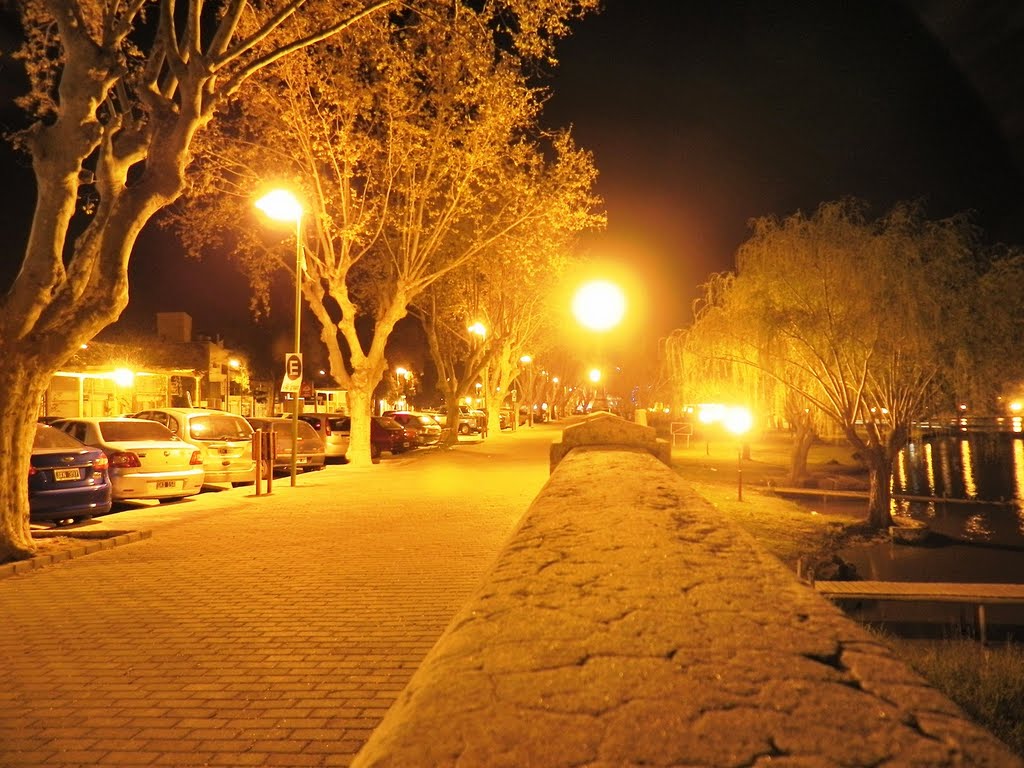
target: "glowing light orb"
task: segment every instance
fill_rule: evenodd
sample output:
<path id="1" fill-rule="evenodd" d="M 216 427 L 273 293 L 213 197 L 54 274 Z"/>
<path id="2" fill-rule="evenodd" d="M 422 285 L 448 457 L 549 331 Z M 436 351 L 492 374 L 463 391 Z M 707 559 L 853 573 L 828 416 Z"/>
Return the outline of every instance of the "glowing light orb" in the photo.
<path id="1" fill-rule="evenodd" d="M 596 331 L 607 331 L 620 323 L 625 313 L 626 303 L 624 295 L 618 286 L 608 281 L 598 280 L 586 284 L 579 289 L 574 297 L 572 307 L 574 315 L 583 326 Z"/>

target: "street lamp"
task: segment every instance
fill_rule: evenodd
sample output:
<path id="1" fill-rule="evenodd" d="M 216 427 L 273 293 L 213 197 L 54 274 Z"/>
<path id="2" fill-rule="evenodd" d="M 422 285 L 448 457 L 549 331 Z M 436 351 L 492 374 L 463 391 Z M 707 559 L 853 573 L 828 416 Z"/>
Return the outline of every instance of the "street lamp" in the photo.
<path id="1" fill-rule="evenodd" d="M 752 426 L 752 415 L 746 408 L 739 407 L 729 409 L 724 416 L 724 424 L 728 430 L 737 436 L 738 441 L 738 501 L 742 501 L 742 491 L 743 487 L 742 474 L 743 443 L 742 437 Z"/>
<path id="2" fill-rule="evenodd" d="M 231 402 L 230 398 L 231 392 L 231 371 L 240 369 L 240 361 L 234 357 L 228 360 L 227 379 L 227 388 L 226 399 L 227 411 L 231 413 Z M 241 394 L 240 397 L 240 409 L 239 413 L 241 413 Z"/>
<path id="3" fill-rule="evenodd" d="M 485 356 L 482 375 L 483 391 L 483 408 L 485 415 L 485 425 L 483 431 L 483 435 L 486 439 L 490 419 L 489 404 L 489 383 L 488 379 L 489 369 L 489 362 Z M 479 344 L 483 344 L 487 334 L 487 329 L 481 322 L 476 321 L 466 329 L 472 334 L 479 338 Z"/>
<path id="4" fill-rule="evenodd" d="M 616 284 L 606 280 L 595 280 L 585 284 L 577 290 L 572 303 L 572 310 L 579 323 L 587 329 L 600 333 L 610 331 L 621 322 L 625 313 L 626 305 L 624 294 Z M 593 410 L 608 410 L 606 385 L 602 384 L 596 395 Z M 600 376 L 596 379 L 591 379 L 595 384 L 600 380 Z"/>
<path id="5" fill-rule="evenodd" d="M 301 328 L 301 269 L 302 255 L 301 232 L 302 206 L 292 193 L 285 190 L 277 189 L 268 193 L 256 201 L 255 205 L 269 217 L 276 221 L 295 221 L 295 296 L 294 319 L 294 351 L 297 356 L 301 354 L 300 332 Z M 291 486 L 296 486 L 297 468 L 298 421 L 299 411 L 299 393 L 295 391 L 293 402 L 291 465 Z"/>

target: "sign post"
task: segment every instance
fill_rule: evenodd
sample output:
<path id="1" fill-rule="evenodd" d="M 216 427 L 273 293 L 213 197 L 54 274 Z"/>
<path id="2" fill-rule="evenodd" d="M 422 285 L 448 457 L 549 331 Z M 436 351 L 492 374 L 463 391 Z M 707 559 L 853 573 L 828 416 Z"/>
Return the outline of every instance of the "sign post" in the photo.
<path id="1" fill-rule="evenodd" d="M 285 354 L 285 374 L 280 391 L 293 394 L 291 465 L 291 486 L 296 486 L 299 401 L 299 396 L 302 384 L 303 362 L 302 354 L 298 352 Z"/>

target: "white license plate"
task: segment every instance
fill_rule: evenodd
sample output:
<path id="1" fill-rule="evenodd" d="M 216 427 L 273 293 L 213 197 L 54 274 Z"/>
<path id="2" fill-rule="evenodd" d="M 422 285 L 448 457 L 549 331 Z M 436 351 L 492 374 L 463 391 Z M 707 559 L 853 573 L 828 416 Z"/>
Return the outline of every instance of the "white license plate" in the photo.
<path id="1" fill-rule="evenodd" d="M 299 464 L 305 464 L 307 461 L 307 457 L 296 457 L 296 463 Z"/>
<path id="2" fill-rule="evenodd" d="M 81 480 L 81 472 L 79 468 L 70 468 L 68 469 L 54 469 L 54 478 L 58 481 L 62 481 Z"/>
<path id="3" fill-rule="evenodd" d="M 157 489 L 161 489 L 176 488 L 176 481 L 170 480 L 166 480 L 164 481 L 157 481 L 156 486 Z"/>

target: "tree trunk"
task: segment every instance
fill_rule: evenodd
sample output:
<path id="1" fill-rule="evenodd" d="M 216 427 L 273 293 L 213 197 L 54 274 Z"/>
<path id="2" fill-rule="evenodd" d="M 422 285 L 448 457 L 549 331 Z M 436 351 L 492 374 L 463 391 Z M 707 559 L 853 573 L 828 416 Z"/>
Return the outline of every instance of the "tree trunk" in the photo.
<path id="1" fill-rule="evenodd" d="M 891 509 L 891 488 L 892 462 L 884 448 L 880 446 L 874 446 L 862 452 L 868 467 L 869 480 L 868 522 L 873 528 L 884 529 L 892 524 Z"/>
<path id="2" fill-rule="evenodd" d="M 794 434 L 790 454 L 790 466 L 787 480 L 792 486 L 800 487 L 805 483 L 808 477 L 807 463 L 809 451 L 813 444 L 815 437 L 814 431 L 808 424 L 796 424 L 796 430 Z"/>
<path id="3" fill-rule="evenodd" d="M 7 362 L 0 370 L 0 391 L 8 394 L 0 411 L 0 474 L 3 480 L 0 484 L 0 562 L 25 559 L 34 555 L 35 545 L 31 536 L 29 521 L 28 481 L 31 449 L 40 399 L 49 379 L 48 372 L 39 371 L 38 366 L 28 365 L 17 359 L 22 356 L 15 353 L 5 358 Z"/>
<path id="4" fill-rule="evenodd" d="M 346 457 L 349 463 L 354 466 L 370 466 L 373 462 L 371 451 L 371 408 L 372 390 L 368 392 L 365 386 L 355 386 L 348 392 L 350 411 L 350 443 Z"/>

